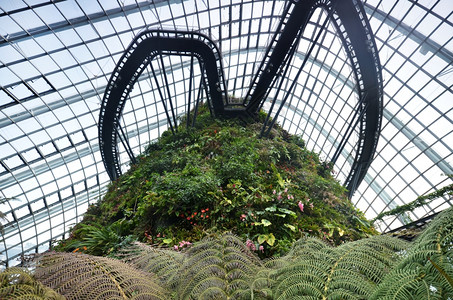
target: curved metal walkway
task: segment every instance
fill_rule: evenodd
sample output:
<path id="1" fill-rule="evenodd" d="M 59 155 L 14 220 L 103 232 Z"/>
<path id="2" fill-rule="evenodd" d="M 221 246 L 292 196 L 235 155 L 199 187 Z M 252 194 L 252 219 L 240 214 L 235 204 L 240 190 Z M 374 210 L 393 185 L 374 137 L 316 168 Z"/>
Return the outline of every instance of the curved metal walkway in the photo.
<path id="1" fill-rule="evenodd" d="M 216 45 L 205 35 L 194 32 L 165 31 L 161 30 L 145 30 L 133 40 L 117 64 L 108 83 L 101 106 L 99 122 L 99 143 L 104 164 L 109 175 L 112 180 L 118 178 L 121 174 L 117 144 L 119 139 L 125 148 L 132 162 L 136 161 L 120 123 L 121 115 L 126 101 L 136 81 L 147 66 L 151 66 L 154 79 L 156 79 L 156 71 L 149 63 L 158 58 L 163 65 L 162 55 L 191 56 L 191 71 L 193 68 L 194 58 L 199 62 L 202 73 L 202 84 L 207 96 L 210 109 L 215 116 L 224 114 L 225 102 L 227 98 L 221 58 Z M 168 87 L 168 81 L 165 71 L 163 75 L 167 85 L 161 88 L 156 81 L 169 126 L 173 132 L 177 131 L 177 119 Z M 200 92 L 194 103 L 197 108 L 201 97 Z M 187 113 L 190 114 L 190 99 Z M 195 118 L 194 113 L 193 122 Z"/>
<path id="2" fill-rule="evenodd" d="M 160 30 L 147 30 L 139 34 L 130 45 L 119 61 L 109 81 L 102 103 L 99 124 L 99 138 L 102 157 L 109 176 L 113 180 L 119 177 L 121 173 L 117 143 L 119 139 L 134 164 L 135 159 L 119 121 L 126 101 L 136 81 L 146 67 L 151 66 L 154 79 L 157 75 L 150 62 L 159 58 L 163 67 L 162 55 L 191 56 L 190 66 L 192 75 L 194 58 L 199 62 L 202 75 L 201 83 L 205 92 L 209 108 L 214 116 L 225 116 L 255 115 L 263 105 L 272 89 L 282 92 L 282 97 L 273 96 L 268 117 L 263 126 L 261 135 L 265 136 L 269 133 L 286 101 L 293 91 L 298 78 L 319 38 L 329 22 L 335 27 L 348 56 L 357 87 L 358 98 L 354 112 L 349 118 L 349 125 L 340 141 L 336 141 L 337 148 L 329 159 L 334 165 L 354 131 L 358 134 L 351 170 L 344 184 L 351 196 L 363 179 L 375 153 L 380 131 L 383 106 L 381 68 L 375 42 L 363 8 L 360 2 L 353 0 L 343 1 L 331 0 L 309 0 L 305 1 L 291 1 L 287 5 L 275 34 L 270 42 L 264 57 L 253 79 L 243 103 L 229 103 L 220 53 L 214 42 L 201 33 Z M 290 88 L 283 92 L 282 83 L 290 67 L 301 37 L 312 14 L 318 8 L 325 9 L 327 15 L 308 51 Z M 169 126 L 173 132 L 177 131 L 177 121 L 170 92 L 160 91 L 169 87 L 159 87 L 156 81 Z M 190 112 L 191 100 L 189 95 L 187 110 L 187 126 L 195 124 L 195 113 L 191 120 Z M 201 92 L 194 101 L 195 111 L 201 99 Z M 269 115 L 276 109 L 272 122 Z M 165 70 L 162 74 L 166 81 Z"/>
<path id="3" fill-rule="evenodd" d="M 330 1 L 309 0 L 305 1 L 292 1 L 287 7 L 277 30 L 248 92 L 244 103 L 250 113 L 254 113 L 261 108 L 273 88 L 277 88 L 277 94 L 280 92 L 283 80 L 279 81 L 279 77 L 284 77 L 288 72 L 291 60 L 295 53 L 299 41 L 311 16 L 315 9 L 322 8 L 326 11 L 328 15 L 317 34 L 290 88 L 285 91 L 283 95 L 272 122 L 269 121 L 269 117 L 276 104 L 278 97 L 274 97 L 268 117 L 263 127 L 262 134 L 265 135 L 269 133 L 286 101 L 293 92 L 296 81 L 323 31 L 330 22 L 335 26 L 351 63 L 357 86 L 359 100 L 355 107 L 355 114 L 349 118 L 349 127 L 346 131 L 333 155 L 329 159 L 334 165 L 355 129 L 359 132 L 355 155 L 350 172 L 344 184 L 348 190 L 350 197 L 363 179 L 375 153 L 380 132 L 383 106 L 382 80 L 381 69 L 377 50 L 373 35 L 362 6 L 359 1 Z"/>

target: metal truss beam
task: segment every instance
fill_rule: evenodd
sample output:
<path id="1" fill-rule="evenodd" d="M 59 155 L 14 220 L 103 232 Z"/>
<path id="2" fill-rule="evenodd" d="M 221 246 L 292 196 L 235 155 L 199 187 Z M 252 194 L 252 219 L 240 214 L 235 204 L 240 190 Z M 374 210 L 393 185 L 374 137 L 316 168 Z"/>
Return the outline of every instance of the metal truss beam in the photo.
<path id="1" fill-rule="evenodd" d="M 270 42 L 264 58 L 248 92 L 245 101 L 247 112 L 252 115 L 256 113 L 266 99 L 269 92 L 277 81 L 277 77 L 284 73 L 290 62 L 298 41 L 308 22 L 313 13 L 317 8 L 321 7 L 329 13 L 325 20 L 332 22 L 340 38 L 348 56 L 356 80 L 359 102 L 358 110 L 360 118 L 355 121 L 353 130 L 358 130 L 358 139 L 356 153 L 352 167 L 345 183 L 351 197 L 364 177 L 370 165 L 376 150 L 377 142 L 379 138 L 382 118 L 383 100 L 381 67 L 373 35 L 362 5 L 357 0 L 341 1 L 338 6 L 336 0 L 321 2 L 313 0 L 307 1 L 289 2 L 285 10 L 278 27 L 281 32 L 277 32 Z M 316 40 L 312 41 L 311 50 L 316 43 L 325 24 L 319 28 Z M 276 120 L 284 102 L 283 100 L 273 119 Z M 275 105 L 276 98 L 274 98 L 271 108 Z M 290 88 L 287 92 L 287 96 L 292 92 Z M 273 124 L 271 123 L 267 132 L 269 132 Z M 337 155 L 343 151 L 341 149 L 337 151 Z M 300 68 L 302 70 L 306 59 Z"/>
<path id="2" fill-rule="evenodd" d="M 111 179 L 115 179 L 121 175 L 121 166 L 117 146 L 118 128 L 125 103 L 135 83 L 148 65 L 152 67 L 153 58 L 160 58 L 159 62 L 162 69 L 165 82 L 166 95 L 164 95 L 159 87 L 159 93 L 166 112 L 168 122 L 173 130 L 176 126 L 176 113 L 172 103 L 162 55 L 195 56 L 199 62 L 204 73 L 200 75 L 208 97 L 208 104 L 215 116 L 234 113 L 234 110 L 226 110 L 227 100 L 226 88 L 223 76 L 223 68 L 220 54 L 215 44 L 205 35 L 194 32 L 185 32 L 165 30 L 146 30 L 136 36 L 118 63 L 110 79 L 101 105 L 99 123 L 99 143 L 104 164 Z M 153 68 L 153 75 L 155 79 L 157 75 Z M 165 103 L 168 97 L 170 107 Z"/>

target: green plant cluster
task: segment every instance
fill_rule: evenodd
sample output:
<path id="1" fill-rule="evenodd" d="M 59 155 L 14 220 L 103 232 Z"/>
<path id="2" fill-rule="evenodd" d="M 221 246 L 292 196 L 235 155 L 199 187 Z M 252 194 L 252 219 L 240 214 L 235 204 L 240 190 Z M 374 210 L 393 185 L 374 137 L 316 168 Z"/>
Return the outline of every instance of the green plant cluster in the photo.
<path id="1" fill-rule="evenodd" d="M 415 200 L 410 202 L 403 205 L 398 206 L 391 210 L 379 213 L 372 221 L 373 224 L 376 220 L 381 220 L 387 216 L 398 216 L 406 212 L 410 212 L 417 208 L 425 205 L 429 203 L 433 200 L 437 199 L 441 197 L 448 196 L 450 197 L 453 196 L 453 184 L 450 184 L 439 189 L 429 194 L 417 197 Z M 449 177 L 453 177 L 450 174 Z"/>
<path id="2" fill-rule="evenodd" d="M 60 244 L 59 249 L 100 255 L 112 252 L 116 245 L 132 239 L 125 237 L 130 235 L 140 241 L 172 247 L 178 247 L 180 241 L 194 242 L 211 233 L 231 232 L 248 241 L 249 245 L 262 257 L 280 256 L 287 252 L 294 241 L 305 236 L 316 236 L 334 245 L 375 234 L 375 230 L 359 211 L 355 209 L 345 194 L 345 190 L 332 176 L 332 166 L 326 162 L 322 162 L 317 154 L 307 149 L 300 137 L 291 135 L 277 126 L 272 130 L 269 138 L 258 138 L 262 124 L 259 120 L 246 122 L 236 119 L 221 120 L 212 118 L 207 107 L 201 107 L 197 118 L 196 128 L 185 129 L 180 127 L 174 135 L 169 131 L 164 132 L 158 141 L 149 145 L 144 154 L 137 157 L 138 163 L 132 166 L 128 172 L 110 185 L 108 192 L 99 203 L 90 207 L 82 223 L 76 226 L 70 239 Z"/>
<path id="3" fill-rule="evenodd" d="M 231 234 L 213 234 L 181 251 L 174 251 L 138 242 L 120 249 L 115 259 L 79 253 L 48 252 L 38 257 L 37 266 L 33 275 L 16 268 L 9 269 L 0 274 L 0 299 L 15 299 L 18 295 L 24 299 L 60 299 L 60 294 L 67 299 L 280 299 L 399 299 L 453 299 L 453 208 L 449 208 L 433 220 L 427 228 L 414 242 L 410 243 L 389 236 L 379 235 L 333 246 L 318 238 L 304 237 L 293 244 L 287 254 L 278 258 L 261 260 L 246 242 Z"/>

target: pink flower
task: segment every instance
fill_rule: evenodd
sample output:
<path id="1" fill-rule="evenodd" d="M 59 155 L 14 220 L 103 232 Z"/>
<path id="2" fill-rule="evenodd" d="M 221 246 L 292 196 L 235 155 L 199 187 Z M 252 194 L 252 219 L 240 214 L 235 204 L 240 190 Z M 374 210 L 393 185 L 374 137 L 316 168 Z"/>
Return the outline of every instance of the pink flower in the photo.
<path id="1" fill-rule="evenodd" d="M 245 221 L 245 220 L 247 216 L 244 214 L 243 213 L 240 217 L 241 221 Z"/>
<path id="2" fill-rule="evenodd" d="M 310 207 L 312 210 L 314 206 L 313 203 L 310 203 Z"/>
<path id="3" fill-rule="evenodd" d="M 284 192 L 287 193 L 288 192 L 288 188 L 285 188 Z"/>
<path id="4" fill-rule="evenodd" d="M 246 245 L 250 250 L 255 251 L 256 251 L 256 247 L 254 243 L 250 240 L 247 240 L 246 243 Z"/>
<path id="5" fill-rule="evenodd" d="M 179 248 L 181 248 L 181 249 L 186 246 L 190 246 L 192 243 L 182 240 L 184 241 L 180 241 L 179 244 Z M 174 246 L 175 250 L 178 250 L 178 246 L 174 245 L 176 246 Z"/>
<path id="6" fill-rule="evenodd" d="M 262 245 L 259 246 L 259 252 L 260 250 L 263 254 L 264 252 L 264 246 Z"/>
<path id="7" fill-rule="evenodd" d="M 298 205 L 302 213 L 304 210 L 304 204 L 300 201 L 299 200 Z"/>
<path id="8" fill-rule="evenodd" d="M 273 194 L 275 195 L 276 194 L 276 190 L 273 190 Z"/>
<path id="9" fill-rule="evenodd" d="M 277 198 L 277 200 L 281 200 L 282 198 L 283 197 L 279 194 Z"/>
<path id="10" fill-rule="evenodd" d="M 178 251 L 176 250 L 178 250 L 178 246 L 176 245 L 174 245 L 174 250 Z"/>

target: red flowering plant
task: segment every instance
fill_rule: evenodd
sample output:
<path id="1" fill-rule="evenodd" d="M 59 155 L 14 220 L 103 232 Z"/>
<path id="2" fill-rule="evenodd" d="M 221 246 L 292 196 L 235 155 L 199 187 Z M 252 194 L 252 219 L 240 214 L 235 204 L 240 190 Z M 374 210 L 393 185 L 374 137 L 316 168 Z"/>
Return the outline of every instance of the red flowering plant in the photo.
<path id="1" fill-rule="evenodd" d="M 189 211 L 185 213 L 181 213 L 179 216 L 185 221 L 189 224 L 194 226 L 199 225 L 197 224 L 204 225 L 210 223 L 210 208 L 207 207 L 198 211 L 192 211 L 194 212 Z"/>

